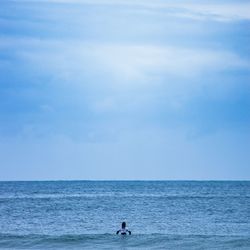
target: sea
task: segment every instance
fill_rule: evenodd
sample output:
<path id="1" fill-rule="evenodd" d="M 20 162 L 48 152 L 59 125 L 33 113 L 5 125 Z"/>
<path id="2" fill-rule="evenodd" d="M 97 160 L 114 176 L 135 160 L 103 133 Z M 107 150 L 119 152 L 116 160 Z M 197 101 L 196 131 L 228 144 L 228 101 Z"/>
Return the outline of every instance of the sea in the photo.
<path id="1" fill-rule="evenodd" d="M 0 182 L 0 249 L 131 249 L 246 249 L 250 250 L 250 181 L 27 181 Z M 120 228 L 124 220 L 133 235 L 116 235 L 116 231 Z"/>

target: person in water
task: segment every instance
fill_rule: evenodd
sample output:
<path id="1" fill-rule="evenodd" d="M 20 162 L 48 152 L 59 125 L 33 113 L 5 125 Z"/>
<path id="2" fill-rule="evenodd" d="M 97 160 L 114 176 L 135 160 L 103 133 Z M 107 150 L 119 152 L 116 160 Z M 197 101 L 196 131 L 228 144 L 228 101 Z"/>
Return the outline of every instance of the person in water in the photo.
<path id="1" fill-rule="evenodd" d="M 127 235 L 128 232 L 130 236 L 131 234 L 131 230 L 130 232 L 127 228 L 126 230 L 126 222 L 122 222 L 121 229 L 116 232 L 116 234 L 120 234 L 119 233 L 122 235 Z"/>

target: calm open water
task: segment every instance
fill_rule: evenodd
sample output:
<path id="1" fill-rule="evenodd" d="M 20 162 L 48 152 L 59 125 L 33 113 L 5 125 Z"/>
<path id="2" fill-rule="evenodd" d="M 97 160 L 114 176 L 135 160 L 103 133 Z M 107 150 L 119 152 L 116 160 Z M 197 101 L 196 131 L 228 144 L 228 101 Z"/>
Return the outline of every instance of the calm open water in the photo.
<path id="1" fill-rule="evenodd" d="M 0 182 L 0 249 L 250 249 L 250 182 L 232 182 L 158 181 L 52 181 L 50 182 Z M 132 232 L 132 236 L 118 236 L 114 234 L 124 219 L 127 223 L 128 227 Z"/>

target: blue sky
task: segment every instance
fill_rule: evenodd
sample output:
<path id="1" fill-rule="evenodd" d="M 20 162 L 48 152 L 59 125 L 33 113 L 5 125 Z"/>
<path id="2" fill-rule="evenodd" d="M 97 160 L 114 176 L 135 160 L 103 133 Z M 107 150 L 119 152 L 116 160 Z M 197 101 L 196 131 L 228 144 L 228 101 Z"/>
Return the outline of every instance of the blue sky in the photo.
<path id="1" fill-rule="evenodd" d="M 0 180 L 88 179 L 250 179 L 250 5 L 250 1 L 211 1 L 123 0 L 2 0 L 0 4 Z"/>

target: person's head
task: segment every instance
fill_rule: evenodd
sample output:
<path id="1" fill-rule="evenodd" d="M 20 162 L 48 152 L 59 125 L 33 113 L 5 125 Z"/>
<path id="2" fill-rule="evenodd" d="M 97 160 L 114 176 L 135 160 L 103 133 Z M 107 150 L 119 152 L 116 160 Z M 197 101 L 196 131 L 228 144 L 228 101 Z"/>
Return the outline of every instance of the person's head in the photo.
<path id="1" fill-rule="evenodd" d="M 126 228 L 126 222 L 122 222 L 122 228 Z"/>

